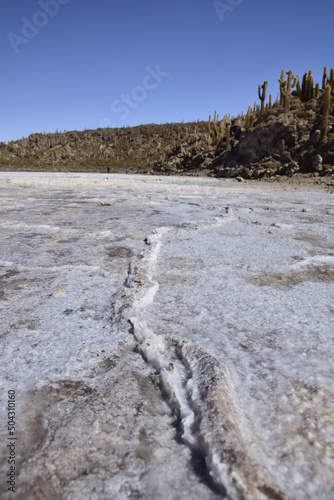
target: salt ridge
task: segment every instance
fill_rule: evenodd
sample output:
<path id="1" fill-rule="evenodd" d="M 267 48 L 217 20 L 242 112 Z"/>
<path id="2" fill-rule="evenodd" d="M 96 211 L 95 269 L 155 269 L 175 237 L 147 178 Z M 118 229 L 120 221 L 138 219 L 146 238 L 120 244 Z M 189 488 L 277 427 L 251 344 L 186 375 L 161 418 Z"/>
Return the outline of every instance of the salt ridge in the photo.
<path id="1" fill-rule="evenodd" d="M 244 496 L 250 499 L 266 499 L 268 491 L 279 498 L 285 498 L 281 488 L 270 475 L 266 468 L 265 459 L 258 448 L 255 455 L 246 445 L 255 439 L 237 405 L 237 398 L 232 378 L 227 368 L 220 363 L 209 351 L 187 340 L 158 335 L 151 329 L 146 320 L 146 308 L 153 303 L 160 285 L 154 279 L 154 272 L 163 239 L 173 228 L 161 227 L 145 239 L 146 249 L 130 264 L 123 294 L 115 306 L 115 312 L 119 322 L 127 322 L 137 343 L 136 350 L 159 374 L 161 388 L 176 418 L 180 421 L 182 429 L 182 440 L 191 450 L 204 457 L 209 478 L 208 485 L 216 492 L 235 500 Z M 223 222 L 216 219 L 212 224 Z M 259 456 L 264 460 L 259 464 Z"/>

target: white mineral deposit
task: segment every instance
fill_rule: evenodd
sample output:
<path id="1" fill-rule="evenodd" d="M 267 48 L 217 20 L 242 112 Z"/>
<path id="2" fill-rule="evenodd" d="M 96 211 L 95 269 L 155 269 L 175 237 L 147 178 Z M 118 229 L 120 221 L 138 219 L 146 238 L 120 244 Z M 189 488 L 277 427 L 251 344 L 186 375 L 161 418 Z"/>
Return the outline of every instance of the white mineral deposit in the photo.
<path id="1" fill-rule="evenodd" d="M 0 461 L 1 499 L 39 500 L 180 499 L 334 499 L 334 233 L 333 228 L 334 196 L 327 187 L 257 181 L 242 183 L 221 179 L 114 175 L 0 172 L 0 320 L 1 361 L 0 370 L 2 436 Z M 15 431 L 11 436 L 7 430 L 9 396 L 15 394 Z M 11 476 L 15 485 L 15 493 L 9 489 Z M 11 452 L 16 462 L 9 464 Z"/>

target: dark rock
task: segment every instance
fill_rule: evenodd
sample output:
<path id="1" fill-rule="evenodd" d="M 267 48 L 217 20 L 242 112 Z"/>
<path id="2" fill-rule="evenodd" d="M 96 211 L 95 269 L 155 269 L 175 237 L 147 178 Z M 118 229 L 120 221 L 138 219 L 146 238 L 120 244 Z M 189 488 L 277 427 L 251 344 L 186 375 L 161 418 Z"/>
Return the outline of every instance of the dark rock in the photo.
<path id="1" fill-rule="evenodd" d="M 314 159 L 312 163 L 311 167 L 313 171 L 317 171 L 318 172 L 322 170 L 323 162 L 323 157 L 322 159 L 321 155 L 317 154 Z"/>
<path id="2" fill-rule="evenodd" d="M 320 141 L 321 133 L 320 129 L 316 129 L 312 134 L 310 138 L 310 143 L 313 145 L 317 144 Z"/>
<path id="3" fill-rule="evenodd" d="M 196 168 L 201 165 L 204 161 L 204 157 L 202 153 L 200 153 L 195 156 L 191 158 L 190 167 L 192 168 Z"/>
<path id="4" fill-rule="evenodd" d="M 163 163 L 160 161 L 155 161 L 153 164 L 153 171 L 156 172 L 161 172 L 161 171 L 163 167 Z"/>

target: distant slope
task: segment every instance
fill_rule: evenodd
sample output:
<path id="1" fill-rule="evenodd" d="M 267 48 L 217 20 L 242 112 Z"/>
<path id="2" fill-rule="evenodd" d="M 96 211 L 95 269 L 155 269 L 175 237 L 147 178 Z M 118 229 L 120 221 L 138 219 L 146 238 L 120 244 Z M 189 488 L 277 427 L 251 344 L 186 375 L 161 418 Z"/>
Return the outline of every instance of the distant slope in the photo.
<path id="1" fill-rule="evenodd" d="M 28 138 L 0 144 L 0 170 L 104 172 L 124 172 L 127 167 L 131 172 L 188 175 L 206 175 L 224 177 L 258 178 L 279 175 L 292 175 L 296 173 L 311 173 L 315 175 L 330 175 L 334 173 L 334 107 L 333 103 L 334 87 L 334 69 L 328 77 L 325 67 L 321 90 L 319 83 L 314 86 L 312 72 L 305 73 L 302 82 L 290 71 L 280 75 L 280 97 L 272 104 L 271 96 L 265 105 L 267 82 L 258 88 L 261 106 L 249 107 L 247 114 L 232 118 L 226 115 L 221 119 L 215 114 L 212 120 L 189 123 L 151 124 L 134 127 L 115 128 L 43 134 L 31 134 Z"/>

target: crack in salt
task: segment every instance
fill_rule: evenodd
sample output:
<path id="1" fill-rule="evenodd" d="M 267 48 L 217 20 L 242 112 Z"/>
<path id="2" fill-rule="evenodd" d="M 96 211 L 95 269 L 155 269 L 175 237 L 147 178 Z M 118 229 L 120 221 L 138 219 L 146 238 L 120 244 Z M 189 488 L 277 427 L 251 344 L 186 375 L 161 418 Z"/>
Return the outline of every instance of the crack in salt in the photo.
<path id="1" fill-rule="evenodd" d="M 188 341 L 155 334 L 146 322 L 146 309 L 153 301 L 160 285 L 153 279 L 157 258 L 162 245 L 162 237 L 172 228 L 161 227 L 144 241 L 148 247 L 130 264 L 122 297 L 114 305 L 116 316 L 130 325 L 129 331 L 137 341 L 135 351 L 156 370 L 160 378 L 160 388 L 176 419 L 175 424 L 177 441 L 188 446 L 192 457 L 191 464 L 196 474 L 205 485 L 223 498 L 239 498 L 262 499 L 269 498 L 263 491 L 271 491 L 269 497 L 280 499 L 286 498 L 280 487 L 271 480 L 259 450 L 259 456 L 254 456 L 245 443 L 254 441 L 254 437 L 246 422 L 235 403 L 237 399 L 231 377 L 227 369 L 213 357 L 209 351 Z"/>
<path id="2" fill-rule="evenodd" d="M 139 353 L 145 361 L 151 365 L 159 375 L 159 385 L 164 398 L 168 403 L 175 418 L 176 440 L 181 444 L 188 446 L 191 452 L 191 464 L 196 474 L 203 483 L 214 492 L 225 499 L 227 493 L 224 485 L 214 477 L 207 464 L 206 452 L 198 438 L 197 433 L 200 425 L 199 416 L 193 407 L 192 402 L 194 387 L 191 371 L 182 358 L 177 342 L 155 334 L 145 320 L 145 308 L 152 303 L 159 287 L 158 283 L 151 279 L 154 273 L 156 261 L 161 248 L 161 237 L 171 229 L 162 227 L 146 238 L 145 242 L 149 249 L 140 254 L 137 261 L 132 262 L 129 267 L 128 275 L 125 281 L 125 294 L 115 308 L 115 312 L 121 315 L 130 326 L 129 331 L 137 341 L 135 351 Z"/>

